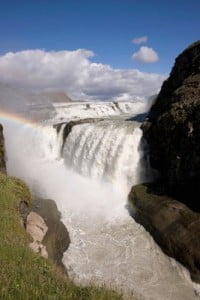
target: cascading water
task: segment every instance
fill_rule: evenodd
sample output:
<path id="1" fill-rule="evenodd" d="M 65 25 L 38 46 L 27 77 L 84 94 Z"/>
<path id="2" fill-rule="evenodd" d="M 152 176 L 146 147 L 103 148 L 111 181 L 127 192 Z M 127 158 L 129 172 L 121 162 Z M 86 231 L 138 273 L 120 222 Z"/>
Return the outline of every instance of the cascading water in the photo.
<path id="1" fill-rule="evenodd" d="M 140 154 L 138 148 L 139 143 L 141 139 L 141 131 L 139 128 L 139 124 L 132 122 L 128 122 L 121 120 L 117 120 L 115 121 L 103 121 L 95 123 L 77 125 L 73 127 L 72 131 L 64 142 L 63 155 L 66 166 L 87 177 L 98 179 L 114 183 L 119 189 L 128 192 L 133 183 L 138 183 L 142 180 L 146 182 L 146 178 L 140 178 L 139 166 Z"/>
<path id="2" fill-rule="evenodd" d="M 124 115 L 131 114 L 136 114 L 143 113 L 146 109 L 146 105 L 144 101 L 130 102 L 104 102 L 81 102 L 59 103 L 55 103 L 54 106 L 56 113 L 54 117 L 55 122 L 59 122 L 65 120 L 65 121 L 74 119 L 74 120 L 82 118 L 92 118 L 114 116 Z"/>
<path id="3" fill-rule="evenodd" d="M 109 120 L 87 124 L 75 125 L 64 141 L 62 140 L 63 126 L 61 131 L 57 134 L 56 129 L 50 127 L 32 128 L 26 125 L 15 127 L 15 135 L 12 134 L 14 128 L 7 123 L 5 127 L 8 162 L 8 169 L 9 173 L 20 177 L 26 181 L 32 189 L 42 196 L 55 200 L 62 215 L 62 219 L 70 234 L 71 243 L 69 249 L 64 253 L 63 261 L 70 277 L 80 284 L 87 284 L 91 282 L 98 285 L 105 284 L 109 287 L 117 288 L 130 300 L 133 294 L 136 299 L 171 300 L 192 300 L 196 299 L 192 283 L 187 272 L 184 268 L 164 254 L 146 231 L 131 218 L 126 208 L 127 193 L 130 186 L 146 179 L 141 164 L 141 158 L 143 154 L 138 147 L 141 139 L 141 132 L 138 124 L 121 120 Z M 64 142 L 62 157 L 59 156 Z"/>

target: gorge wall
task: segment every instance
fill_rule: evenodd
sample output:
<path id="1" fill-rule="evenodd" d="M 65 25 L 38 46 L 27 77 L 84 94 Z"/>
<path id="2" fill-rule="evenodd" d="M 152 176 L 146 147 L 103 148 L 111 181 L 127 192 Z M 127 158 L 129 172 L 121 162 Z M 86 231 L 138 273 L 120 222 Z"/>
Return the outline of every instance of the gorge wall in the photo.
<path id="1" fill-rule="evenodd" d="M 142 125 L 144 136 L 149 144 L 150 160 L 151 166 L 160 171 L 160 177 L 158 181 L 152 184 L 146 184 L 134 186 L 129 194 L 130 212 L 134 217 L 136 221 L 143 225 L 151 234 L 166 254 L 175 258 L 187 267 L 190 271 L 191 276 L 194 281 L 200 282 L 200 241 L 199 237 L 200 227 L 200 208 L 198 199 L 200 192 L 200 78 L 200 41 L 197 41 L 181 53 L 176 59 L 175 64 L 168 79 L 164 82 L 160 92 L 154 104 L 151 109 L 147 119 Z"/>
<path id="2" fill-rule="evenodd" d="M 195 196 L 200 194 L 200 102 L 200 41 L 197 41 L 182 52 L 176 59 L 175 64 L 168 79 L 164 82 L 160 92 L 155 102 L 150 111 L 149 118 L 143 125 L 144 135 L 150 147 L 150 161 L 152 166 L 160 171 L 161 177 L 164 183 L 167 193 L 178 198 L 192 208 L 199 211 L 197 196 Z"/>
<path id="3" fill-rule="evenodd" d="M 184 265 L 190 271 L 191 277 L 194 281 L 200 283 L 200 214 L 191 210 L 184 204 L 172 198 L 160 194 L 159 188 L 151 184 L 142 184 L 133 187 L 129 195 L 129 199 L 130 211 L 135 220 L 146 228 L 151 234 L 166 254 L 173 257 Z"/>

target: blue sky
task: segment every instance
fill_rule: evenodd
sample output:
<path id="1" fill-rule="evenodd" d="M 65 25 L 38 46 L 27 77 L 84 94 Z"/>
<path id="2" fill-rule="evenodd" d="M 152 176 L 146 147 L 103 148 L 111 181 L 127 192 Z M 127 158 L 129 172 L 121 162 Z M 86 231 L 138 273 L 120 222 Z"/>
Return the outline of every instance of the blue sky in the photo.
<path id="1" fill-rule="evenodd" d="M 200 38 L 200 1 L 196 0 L 176 0 L 172 1 L 144 0 L 55 0 L 30 0 L 26 1 L 18 0 L 1 0 L 0 21 L 0 36 L 1 54 L 11 51 L 17 51 L 27 49 L 64 50 L 71 50 L 82 48 L 92 50 L 95 54 L 93 60 L 110 65 L 115 68 L 136 68 L 142 71 L 164 73 L 168 73 L 170 70 L 175 57 L 189 44 Z M 141 45 L 134 45 L 131 41 L 132 39 L 141 36 L 148 36 L 148 42 L 142 46 L 147 46 L 153 48 L 158 54 L 160 58 L 158 62 L 150 64 L 144 64 L 131 60 L 131 55 L 138 50 Z"/>
<path id="2" fill-rule="evenodd" d="M 142 101 L 159 92 L 162 83 L 170 71 L 176 56 L 187 46 L 200 38 L 200 0 L 176 0 L 172 1 L 154 0 L 36 0 L 0 0 L 0 83 L 12 84 L 33 90 L 57 90 L 66 92 L 72 99 L 85 100 L 122 101 Z M 138 37 L 141 43 L 133 42 Z"/>

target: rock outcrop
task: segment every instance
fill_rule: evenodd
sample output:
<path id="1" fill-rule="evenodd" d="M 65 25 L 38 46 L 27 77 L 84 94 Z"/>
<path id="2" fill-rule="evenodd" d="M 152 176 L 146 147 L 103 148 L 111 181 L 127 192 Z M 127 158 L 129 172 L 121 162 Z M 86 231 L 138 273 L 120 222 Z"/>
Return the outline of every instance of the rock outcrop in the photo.
<path id="1" fill-rule="evenodd" d="M 63 254 L 67 249 L 69 247 L 70 241 L 69 233 L 64 225 L 61 220 L 61 215 L 57 208 L 56 203 L 52 200 L 46 199 L 42 199 L 38 197 L 34 197 L 30 208 L 32 216 L 35 220 L 32 225 L 32 230 L 35 234 L 35 227 L 39 227 L 36 233 L 36 237 L 35 239 L 36 243 L 35 243 L 30 246 L 36 247 L 36 252 L 40 252 L 42 256 L 47 256 L 54 261 L 55 264 L 62 268 L 62 269 L 66 274 L 66 269 L 62 262 Z M 30 213 L 28 217 L 30 219 Z M 27 221 L 28 224 L 28 218 Z"/>
<path id="2" fill-rule="evenodd" d="M 0 172 L 5 174 L 6 172 L 5 156 L 5 151 L 4 140 L 3 131 L 3 127 L 0 123 Z"/>
<path id="3" fill-rule="evenodd" d="M 62 269 L 63 273 L 67 274 L 67 271 L 62 261 L 63 255 L 69 246 L 70 240 L 69 233 L 64 225 L 61 220 L 61 215 L 57 208 L 56 203 L 52 200 L 48 199 L 44 199 L 34 196 L 31 201 L 29 206 L 26 201 L 21 200 L 19 204 L 19 211 L 22 223 L 31 237 L 31 241 L 28 246 L 36 253 L 40 254 L 43 258 L 49 258 L 58 266 Z"/>
<path id="4" fill-rule="evenodd" d="M 38 253 L 45 258 L 48 258 L 48 253 L 46 249 L 46 246 L 42 243 L 45 236 L 47 232 L 48 228 L 45 223 L 43 218 L 38 214 L 32 211 L 28 214 L 27 219 L 26 226 L 26 230 L 31 236 L 33 240 L 30 244 L 29 242 L 29 247 L 36 253 Z"/>
<path id="5" fill-rule="evenodd" d="M 176 197 L 181 201 L 185 203 L 192 208 L 199 211 L 200 209 L 197 198 L 200 194 L 200 41 L 197 41 L 185 50 L 177 58 L 174 66 L 168 79 L 164 82 L 160 92 L 155 102 L 150 111 L 147 121 L 144 122 L 143 127 L 144 135 L 150 147 L 150 161 L 152 166 L 160 171 L 161 177 L 166 188 L 166 193 Z"/>
<path id="6" fill-rule="evenodd" d="M 191 274 L 191 278 L 196 282 L 200 282 L 200 214 L 192 211 L 185 205 L 171 198 L 161 195 L 159 190 L 154 186 L 150 185 L 139 185 L 134 187 L 133 187 L 129 195 L 129 204 L 130 212 L 136 221 L 145 227 L 151 234 L 166 254 L 176 259 L 188 268 Z"/>

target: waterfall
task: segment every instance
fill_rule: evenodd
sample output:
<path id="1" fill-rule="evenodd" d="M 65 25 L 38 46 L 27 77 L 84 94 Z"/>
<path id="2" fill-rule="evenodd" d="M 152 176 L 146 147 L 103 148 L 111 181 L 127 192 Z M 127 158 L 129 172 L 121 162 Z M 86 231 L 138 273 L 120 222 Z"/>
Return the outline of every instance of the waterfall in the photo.
<path id="1" fill-rule="evenodd" d="M 69 277 L 79 284 L 89 284 L 104 285 L 117 289 L 127 298 L 162 300 L 195 300 L 195 296 L 193 286 L 188 273 L 185 268 L 165 255 L 144 228 L 135 222 L 130 216 L 126 208 L 127 195 L 129 187 L 146 179 L 143 164 L 142 166 L 144 152 L 141 148 L 141 131 L 138 123 L 128 122 L 121 120 L 106 120 L 99 122 L 83 123 L 72 127 L 67 136 L 63 135 L 66 124 L 62 124 L 59 131 L 51 126 L 39 127 L 35 128 L 22 124 L 15 126 L 11 124 L 5 124 L 6 145 L 8 160 L 7 166 L 9 174 L 15 175 L 26 181 L 34 192 L 45 198 L 49 198 L 55 200 L 62 215 L 62 220 L 69 231 L 71 243 L 69 249 L 64 253 L 63 261 L 68 271 Z"/>
<path id="2" fill-rule="evenodd" d="M 59 103 L 54 103 L 55 114 L 54 118 L 54 122 L 56 123 L 65 121 L 89 118 L 108 117 L 109 116 L 115 117 L 123 115 L 134 115 L 146 112 L 147 104 L 143 101 L 138 101 L 134 102 L 81 102 Z"/>
<path id="3" fill-rule="evenodd" d="M 90 124 L 85 124 L 74 126 L 72 130 L 64 142 L 63 155 L 66 166 L 87 177 L 98 179 L 102 179 L 113 183 L 122 189 L 129 190 L 132 185 L 146 180 L 146 178 L 140 178 L 139 173 L 139 166 L 140 154 L 138 145 L 141 139 L 142 132 L 141 131 L 138 124 L 132 122 L 118 121 L 104 121 L 96 123 Z"/>

